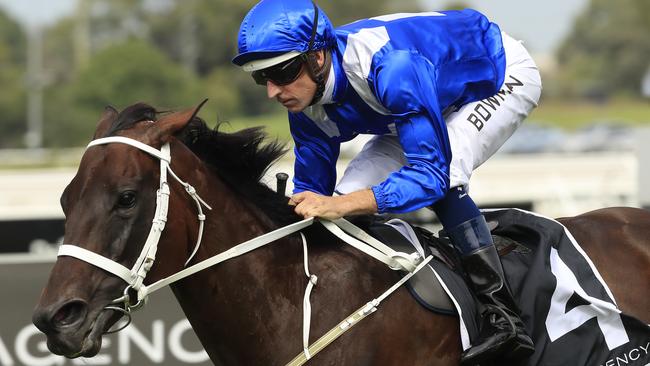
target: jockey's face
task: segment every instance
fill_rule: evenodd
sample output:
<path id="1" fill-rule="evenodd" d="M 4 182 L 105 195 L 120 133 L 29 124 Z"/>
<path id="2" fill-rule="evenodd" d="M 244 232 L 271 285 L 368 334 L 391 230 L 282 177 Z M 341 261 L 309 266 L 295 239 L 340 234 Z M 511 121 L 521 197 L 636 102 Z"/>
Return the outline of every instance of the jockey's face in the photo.
<path id="1" fill-rule="evenodd" d="M 266 83 L 267 94 L 268 98 L 274 98 L 292 113 L 299 113 L 309 106 L 315 95 L 317 87 L 316 83 L 312 80 L 307 69 L 308 65 L 305 63 L 298 78 L 294 81 L 285 85 L 278 85 L 269 80 Z M 324 62 L 324 54 L 322 50 L 316 53 L 319 66 L 322 66 Z"/>

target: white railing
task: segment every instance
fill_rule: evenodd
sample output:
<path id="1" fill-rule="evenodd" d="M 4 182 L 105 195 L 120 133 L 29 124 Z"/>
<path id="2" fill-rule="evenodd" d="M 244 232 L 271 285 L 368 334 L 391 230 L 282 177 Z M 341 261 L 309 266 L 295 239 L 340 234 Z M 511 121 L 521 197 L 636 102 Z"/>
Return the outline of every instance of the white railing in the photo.
<path id="1" fill-rule="evenodd" d="M 638 206 L 639 185 L 639 160 L 634 153 L 610 153 L 522 155 L 497 155 L 477 170 L 472 179 L 470 189 L 473 198 L 481 205 L 495 206 L 516 203 L 532 203 L 534 210 L 547 216 L 559 216 L 570 215 L 605 206 L 624 205 Z M 53 169 L 26 169 L 0 170 L 0 220 L 35 218 L 53 218 L 62 217 L 59 201 L 60 194 L 75 174 L 77 168 L 57 168 Z M 292 174 L 292 161 L 289 157 L 280 161 L 267 173 L 265 180 L 271 187 L 275 187 L 275 173 L 281 171 Z M 339 176 L 343 173 L 346 163 L 342 161 L 338 164 Z M 287 192 L 291 192 L 292 186 L 289 179 Z"/>

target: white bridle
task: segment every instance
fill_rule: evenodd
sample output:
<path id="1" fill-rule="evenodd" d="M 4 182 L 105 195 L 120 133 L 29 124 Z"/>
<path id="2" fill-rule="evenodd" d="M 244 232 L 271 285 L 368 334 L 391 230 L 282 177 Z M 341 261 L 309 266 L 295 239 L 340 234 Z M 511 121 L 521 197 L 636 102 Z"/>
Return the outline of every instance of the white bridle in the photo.
<path id="1" fill-rule="evenodd" d="M 299 231 L 315 222 L 315 218 L 309 218 L 275 230 L 235 246 L 219 254 L 202 261 L 147 286 L 143 283 L 155 260 L 158 244 L 167 219 L 170 190 L 167 181 L 167 171 L 183 186 L 192 199 L 196 202 L 199 225 L 197 241 L 194 250 L 185 263 L 185 267 L 198 251 L 202 239 L 205 217 L 201 206 L 212 209 L 197 193 L 194 187 L 180 179 L 171 168 L 170 143 L 165 143 L 159 150 L 131 138 L 115 136 L 98 139 L 90 142 L 87 147 L 116 143 L 128 144 L 160 159 L 160 184 L 157 194 L 156 208 L 151 228 L 140 255 L 131 269 L 106 257 L 72 244 L 62 244 L 57 255 L 74 257 L 93 265 L 117 276 L 127 283 L 123 296 L 114 300 L 104 309 L 119 311 L 128 317 L 126 324 L 110 333 L 116 332 L 127 326 L 131 320 L 130 312 L 141 308 L 148 299 L 148 295 L 170 284 L 214 265 L 249 252 L 262 246 Z M 308 345 L 310 314 L 309 295 L 317 280 L 316 276 L 309 273 L 307 262 L 307 245 L 302 233 L 305 272 L 309 280 L 305 293 L 303 320 L 303 336 L 304 352 L 296 357 L 290 364 L 301 365 L 355 324 L 376 310 L 379 303 L 427 264 L 433 257 L 422 258 L 417 251 L 410 254 L 395 251 L 346 220 L 341 218 L 333 221 L 319 220 L 327 229 L 347 243 L 394 269 L 410 272 L 379 297 L 369 302 L 312 345 Z M 130 298 L 129 289 L 134 290 L 137 294 L 135 302 Z M 124 305 L 123 309 L 112 305 Z"/>
<path id="2" fill-rule="evenodd" d="M 143 301 L 147 298 L 148 292 L 143 283 L 155 260 L 159 241 L 167 220 L 170 190 L 167 178 L 167 172 L 184 187 L 186 191 L 195 202 L 197 208 L 199 225 L 197 241 L 193 251 L 185 263 L 186 266 L 197 252 L 202 240 L 205 217 L 202 206 L 211 211 L 211 208 L 197 193 L 194 187 L 180 179 L 171 168 L 171 159 L 169 143 L 165 143 L 159 150 L 131 138 L 117 136 L 98 139 L 90 142 L 86 148 L 113 143 L 120 143 L 133 146 L 159 159 L 160 163 L 160 183 L 157 191 L 156 208 L 151 228 L 141 252 L 138 258 L 131 269 L 103 256 L 78 246 L 69 244 L 62 244 L 57 256 L 71 256 L 87 262 L 105 270 L 123 279 L 128 285 L 124 292 L 124 296 L 113 301 L 113 304 L 124 303 L 127 313 L 132 308 L 141 306 Z M 138 295 L 136 305 L 132 304 L 129 298 L 128 289 L 136 291 Z"/>

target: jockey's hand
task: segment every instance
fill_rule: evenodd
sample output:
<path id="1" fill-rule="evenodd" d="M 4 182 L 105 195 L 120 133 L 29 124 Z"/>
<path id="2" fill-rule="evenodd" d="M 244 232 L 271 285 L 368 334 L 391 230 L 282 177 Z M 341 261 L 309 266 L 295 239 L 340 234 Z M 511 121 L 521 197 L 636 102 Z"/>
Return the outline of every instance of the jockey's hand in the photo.
<path id="1" fill-rule="evenodd" d="M 325 196 L 312 192 L 306 191 L 295 194 L 290 199 L 289 204 L 295 206 L 295 212 L 299 215 L 305 218 L 314 217 L 319 217 L 332 220 L 340 218 L 348 215 L 377 213 L 377 207 L 374 195 L 371 190 L 364 190 L 341 196 Z"/>

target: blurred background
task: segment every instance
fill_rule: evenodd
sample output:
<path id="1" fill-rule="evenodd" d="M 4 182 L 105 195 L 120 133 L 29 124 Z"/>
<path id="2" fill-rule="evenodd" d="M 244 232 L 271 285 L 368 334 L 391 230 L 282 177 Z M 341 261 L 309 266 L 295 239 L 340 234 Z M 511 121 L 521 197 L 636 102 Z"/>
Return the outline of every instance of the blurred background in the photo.
<path id="1" fill-rule="evenodd" d="M 29 322 L 29 315 L 63 234 L 63 215 L 58 204 L 59 195 L 72 176 L 105 105 L 121 109 L 140 100 L 163 110 L 185 108 L 210 98 L 200 114 L 211 126 L 221 122 L 226 131 L 264 124 L 270 135 L 290 143 L 286 114 L 278 103 L 267 100 L 265 90 L 255 85 L 248 74 L 231 65 L 240 21 L 254 2 L 249 0 L 0 0 L 0 197 L 0 252 L 13 254 L 1 256 L 0 266 L 38 266 L 42 278 L 21 287 L 34 289 L 25 298 L 26 316 L 0 319 L 0 365 L 47 365 L 76 364 L 49 355 Z M 542 2 L 501 1 L 385 0 L 365 1 L 323 0 L 318 2 L 336 25 L 387 13 L 476 8 L 511 35 L 523 41 L 541 69 L 544 90 L 539 106 L 497 155 L 477 170 L 471 185 L 472 196 L 483 207 L 521 207 L 552 217 L 567 216 L 606 206 L 650 207 L 650 168 L 650 2 L 646 0 L 549 0 Z M 92 364 L 126 364 L 141 356 L 137 364 L 206 363 L 205 356 L 196 350 L 195 338 L 175 346 L 155 341 L 157 332 L 171 332 L 174 326 L 183 328 L 185 323 L 163 325 L 155 322 L 170 316 L 153 314 L 151 319 L 132 328 L 132 334 L 120 335 L 102 358 L 82 362 Z M 278 171 L 292 172 L 290 154 L 269 172 L 268 184 L 274 184 L 272 174 Z M 361 141 L 345 144 L 341 166 L 361 147 Z M 435 219 L 427 212 L 419 212 L 411 218 L 427 225 Z M 1 276 L 0 289 L 15 287 L 16 276 Z"/>

